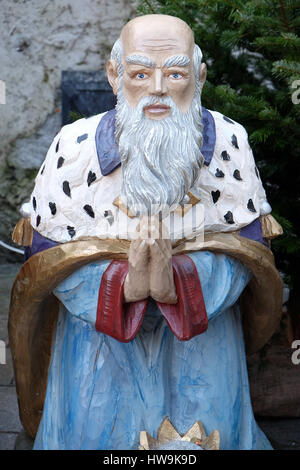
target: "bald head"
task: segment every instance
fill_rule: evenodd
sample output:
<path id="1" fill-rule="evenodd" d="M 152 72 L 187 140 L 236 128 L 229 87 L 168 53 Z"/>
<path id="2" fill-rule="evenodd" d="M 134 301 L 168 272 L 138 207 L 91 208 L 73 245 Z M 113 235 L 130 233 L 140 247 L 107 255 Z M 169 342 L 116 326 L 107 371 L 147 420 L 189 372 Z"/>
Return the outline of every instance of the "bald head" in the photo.
<path id="1" fill-rule="evenodd" d="M 135 18 L 125 25 L 121 33 L 121 38 L 125 56 L 127 51 L 135 49 L 146 53 L 154 51 L 164 53 L 162 52 L 176 53 L 179 49 L 188 55 L 193 54 L 194 42 L 194 36 L 192 31 L 188 25 L 181 19 L 167 15 L 147 15 Z"/>
<path id="2" fill-rule="evenodd" d="M 115 44 L 112 50 L 111 59 L 107 64 L 107 77 L 116 95 L 118 90 L 120 79 L 122 79 L 122 86 L 129 105 L 135 108 L 144 96 L 157 96 L 157 98 L 168 96 L 173 99 L 182 112 L 187 112 L 194 96 L 196 84 L 201 89 L 205 80 L 206 70 L 201 63 L 202 55 L 200 48 L 195 44 L 193 32 L 187 24 L 179 18 L 167 15 L 145 15 L 132 20 L 124 26 L 120 38 Z M 157 109 L 150 116 L 150 111 L 145 109 L 146 115 L 154 119 L 163 119 L 169 112 L 158 113 Z"/>

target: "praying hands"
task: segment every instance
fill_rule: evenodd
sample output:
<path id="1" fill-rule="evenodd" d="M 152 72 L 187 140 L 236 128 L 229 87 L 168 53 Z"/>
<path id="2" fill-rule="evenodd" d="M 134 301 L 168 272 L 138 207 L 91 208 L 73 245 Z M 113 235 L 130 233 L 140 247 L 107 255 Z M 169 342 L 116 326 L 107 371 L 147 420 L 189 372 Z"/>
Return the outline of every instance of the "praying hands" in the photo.
<path id="1" fill-rule="evenodd" d="M 150 296 L 159 302 L 173 304 L 177 302 L 177 297 L 174 282 L 172 263 L 172 248 L 171 241 L 164 226 L 154 217 L 143 217 L 137 228 L 138 234 L 137 238 L 131 242 L 128 259 L 129 263 L 129 271 L 125 280 L 124 289 L 125 302 L 132 302 L 145 299 Z"/>

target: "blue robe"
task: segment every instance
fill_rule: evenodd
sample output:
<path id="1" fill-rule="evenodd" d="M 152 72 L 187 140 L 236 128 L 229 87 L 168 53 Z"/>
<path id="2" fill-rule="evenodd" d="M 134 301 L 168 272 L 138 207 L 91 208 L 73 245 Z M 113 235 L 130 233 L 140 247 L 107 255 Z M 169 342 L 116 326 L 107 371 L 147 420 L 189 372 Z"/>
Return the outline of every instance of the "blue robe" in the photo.
<path id="1" fill-rule="evenodd" d="M 110 261 L 101 261 L 92 263 L 78 270 L 60 284 L 53 293 L 62 301 L 54 340 L 43 414 L 33 449 L 84 449 L 111 450 L 138 449 L 140 431 L 147 430 L 155 439 L 162 420 L 167 416 L 182 435 L 198 420 L 202 421 L 207 434 L 218 428 L 220 434 L 220 449 L 271 449 L 270 443 L 255 422 L 251 405 L 242 327 L 238 299 L 251 277 L 251 273 L 242 263 L 225 255 L 202 251 L 189 254 L 196 266 L 201 284 L 209 322 L 207 331 L 185 342 L 178 340 L 170 330 L 153 300 L 149 304 L 144 321 L 136 338 L 129 343 L 122 343 L 95 330 L 98 295 L 101 278 Z"/>

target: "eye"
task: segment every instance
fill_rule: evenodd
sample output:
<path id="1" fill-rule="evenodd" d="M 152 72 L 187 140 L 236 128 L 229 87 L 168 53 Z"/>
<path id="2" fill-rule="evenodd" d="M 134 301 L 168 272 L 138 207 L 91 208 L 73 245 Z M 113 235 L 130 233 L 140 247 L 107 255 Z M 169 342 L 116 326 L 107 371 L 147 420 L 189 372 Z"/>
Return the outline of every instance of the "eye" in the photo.
<path id="1" fill-rule="evenodd" d="M 146 78 L 146 74 L 144 73 L 138 73 L 136 76 L 136 78 L 141 80 Z"/>
<path id="2" fill-rule="evenodd" d="M 170 77 L 177 80 L 183 77 L 182 76 L 180 73 L 176 72 L 175 72 L 173 73 L 169 76 L 172 76 Z"/>

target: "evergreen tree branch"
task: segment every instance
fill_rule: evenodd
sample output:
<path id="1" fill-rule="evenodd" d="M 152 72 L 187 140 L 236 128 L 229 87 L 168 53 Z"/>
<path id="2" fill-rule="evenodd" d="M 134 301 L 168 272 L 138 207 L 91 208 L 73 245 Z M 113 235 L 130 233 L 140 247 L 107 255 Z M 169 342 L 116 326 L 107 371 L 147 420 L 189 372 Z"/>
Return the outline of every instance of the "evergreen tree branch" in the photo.
<path id="1" fill-rule="evenodd" d="M 282 14 L 283 19 L 287 32 L 290 32 L 290 28 L 288 22 L 286 13 L 285 8 L 283 4 L 283 2 L 284 1 L 280 0 L 280 6 Z"/>
<path id="2" fill-rule="evenodd" d="M 235 9 L 240 12 L 241 12 L 241 11 L 238 5 L 230 0 L 225 0 L 225 4 L 226 2 L 230 7 Z"/>
<path id="3" fill-rule="evenodd" d="M 284 77 L 288 77 L 292 75 L 299 75 L 300 73 L 300 67 L 299 62 L 290 62 L 285 60 L 281 60 L 273 63 L 273 65 L 272 72 L 276 74 L 276 73 L 286 76 Z"/>
<path id="4" fill-rule="evenodd" d="M 153 14 L 157 14 L 156 13 L 149 0 L 144 0 L 145 4 L 146 3 Z"/>
<path id="5" fill-rule="evenodd" d="M 300 161 L 298 153 L 300 134 L 300 105 L 295 105 L 290 94 L 295 92 L 298 100 L 300 96 L 292 86 L 294 81 L 300 79 L 300 33 L 299 0 L 137 0 L 145 12 L 168 14 L 181 18 L 189 24 L 194 31 L 196 43 L 201 47 L 208 66 L 208 78 L 203 90 L 202 101 L 207 108 L 215 110 L 239 122 L 246 128 L 255 153 L 255 157 L 268 193 L 269 201 L 275 212 L 281 216 L 286 234 L 274 242 L 277 265 L 291 280 L 300 292 L 300 208 Z"/>

